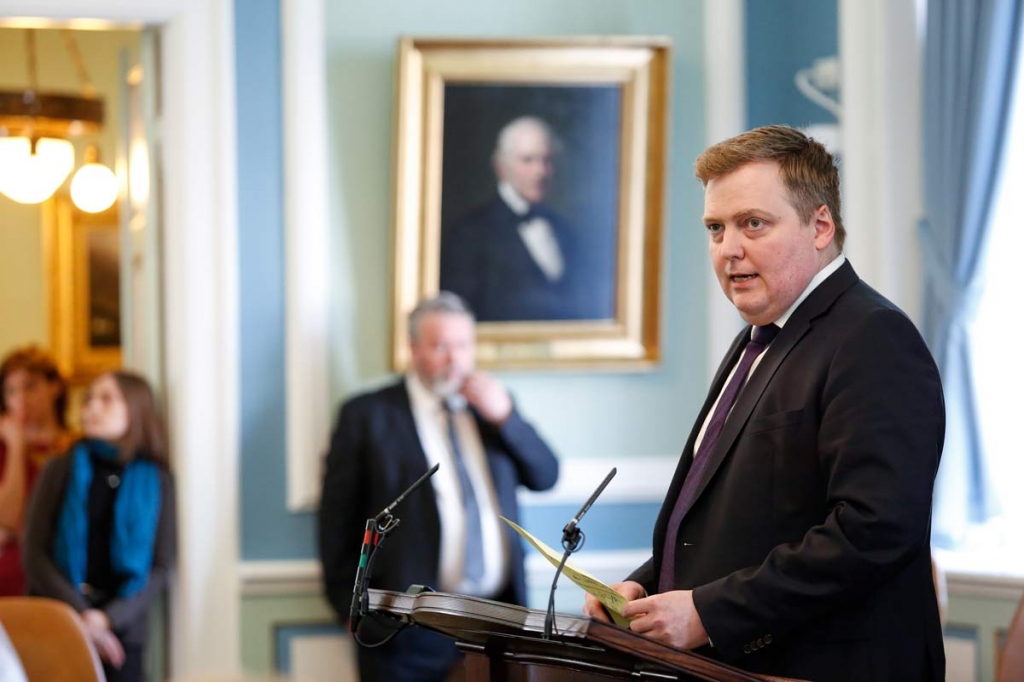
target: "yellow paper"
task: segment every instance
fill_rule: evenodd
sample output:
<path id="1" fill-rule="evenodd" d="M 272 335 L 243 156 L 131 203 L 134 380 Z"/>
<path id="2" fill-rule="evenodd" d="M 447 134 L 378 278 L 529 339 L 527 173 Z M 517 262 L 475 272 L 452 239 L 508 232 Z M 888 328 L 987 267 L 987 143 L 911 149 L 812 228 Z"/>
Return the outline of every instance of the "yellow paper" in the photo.
<path id="1" fill-rule="evenodd" d="M 616 625 L 628 628 L 630 620 L 620 612 L 627 602 L 626 598 L 593 576 L 567 561 L 563 568 L 563 574 L 586 592 L 596 597 L 609 612 Z M 505 517 L 499 517 L 504 521 L 531 544 L 556 568 L 561 564 L 562 553 L 556 551 L 524 529 Z"/>

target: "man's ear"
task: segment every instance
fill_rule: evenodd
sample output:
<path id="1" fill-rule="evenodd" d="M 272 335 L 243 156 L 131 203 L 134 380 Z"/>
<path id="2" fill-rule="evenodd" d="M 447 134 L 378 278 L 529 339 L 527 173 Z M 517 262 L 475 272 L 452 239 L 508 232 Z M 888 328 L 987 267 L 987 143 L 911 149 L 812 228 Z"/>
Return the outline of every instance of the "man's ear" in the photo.
<path id="1" fill-rule="evenodd" d="M 835 236 L 835 224 L 828 206 L 823 204 L 817 209 L 812 217 L 812 221 L 815 231 L 815 246 L 818 251 L 823 251 L 828 248 L 833 243 Z"/>

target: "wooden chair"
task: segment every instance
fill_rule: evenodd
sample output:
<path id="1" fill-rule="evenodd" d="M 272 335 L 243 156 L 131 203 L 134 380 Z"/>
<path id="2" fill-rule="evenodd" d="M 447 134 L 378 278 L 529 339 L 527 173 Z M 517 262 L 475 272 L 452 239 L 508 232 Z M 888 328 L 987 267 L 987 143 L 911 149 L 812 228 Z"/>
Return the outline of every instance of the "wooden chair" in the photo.
<path id="1" fill-rule="evenodd" d="M 1 597 L 0 602 L 0 621 L 19 656 L 30 682 L 105 682 L 106 678 L 98 655 L 79 616 L 71 607 L 60 601 L 35 597 Z"/>
<path id="2" fill-rule="evenodd" d="M 1019 682 L 1024 679 L 1024 597 L 1022 597 L 1012 621 L 999 659 L 998 670 L 996 677 L 997 682 Z"/>

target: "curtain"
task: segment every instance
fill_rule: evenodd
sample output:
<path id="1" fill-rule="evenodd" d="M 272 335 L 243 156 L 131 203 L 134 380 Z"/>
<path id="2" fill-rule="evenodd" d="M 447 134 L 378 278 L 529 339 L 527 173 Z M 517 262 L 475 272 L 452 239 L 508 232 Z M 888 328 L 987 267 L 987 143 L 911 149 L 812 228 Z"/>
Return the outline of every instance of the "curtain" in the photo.
<path id="1" fill-rule="evenodd" d="M 936 485 L 933 542 L 949 548 L 961 540 L 970 523 L 986 521 L 999 511 L 999 503 L 992 492 L 989 467 L 980 443 L 968 331 L 983 289 L 982 267 L 994 191 L 998 184 L 1004 143 L 1014 95 L 1013 88 L 1021 38 L 1022 0 L 928 0 L 925 38 L 923 127 L 925 216 L 920 225 L 926 276 L 923 329 L 943 377 L 947 411 L 946 445 Z"/>

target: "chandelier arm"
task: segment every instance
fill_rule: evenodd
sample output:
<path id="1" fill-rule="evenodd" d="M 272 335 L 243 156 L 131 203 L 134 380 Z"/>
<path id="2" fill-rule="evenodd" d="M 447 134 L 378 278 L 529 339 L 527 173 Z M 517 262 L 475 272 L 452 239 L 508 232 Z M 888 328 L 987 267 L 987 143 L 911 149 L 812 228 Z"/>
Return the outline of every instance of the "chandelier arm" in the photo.
<path id="1" fill-rule="evenodd" d="M 27 65 L 29 88 L 33 93 L 38 92 L 38 72 L 36 46 L 36 29 L 30 28 L 26 30 L 26 49 Z"/>
<path id="2" fill-rule="evenodd" d="M 83 58 L 74 37 L 73 32 L 69 29 L 62 29 L 61 32 L 67 50 L 71 57 L 78 76 L 82 84 L 82 89 L 84 97 L 95 97 L 96 89 L 89 76 Z"/>

